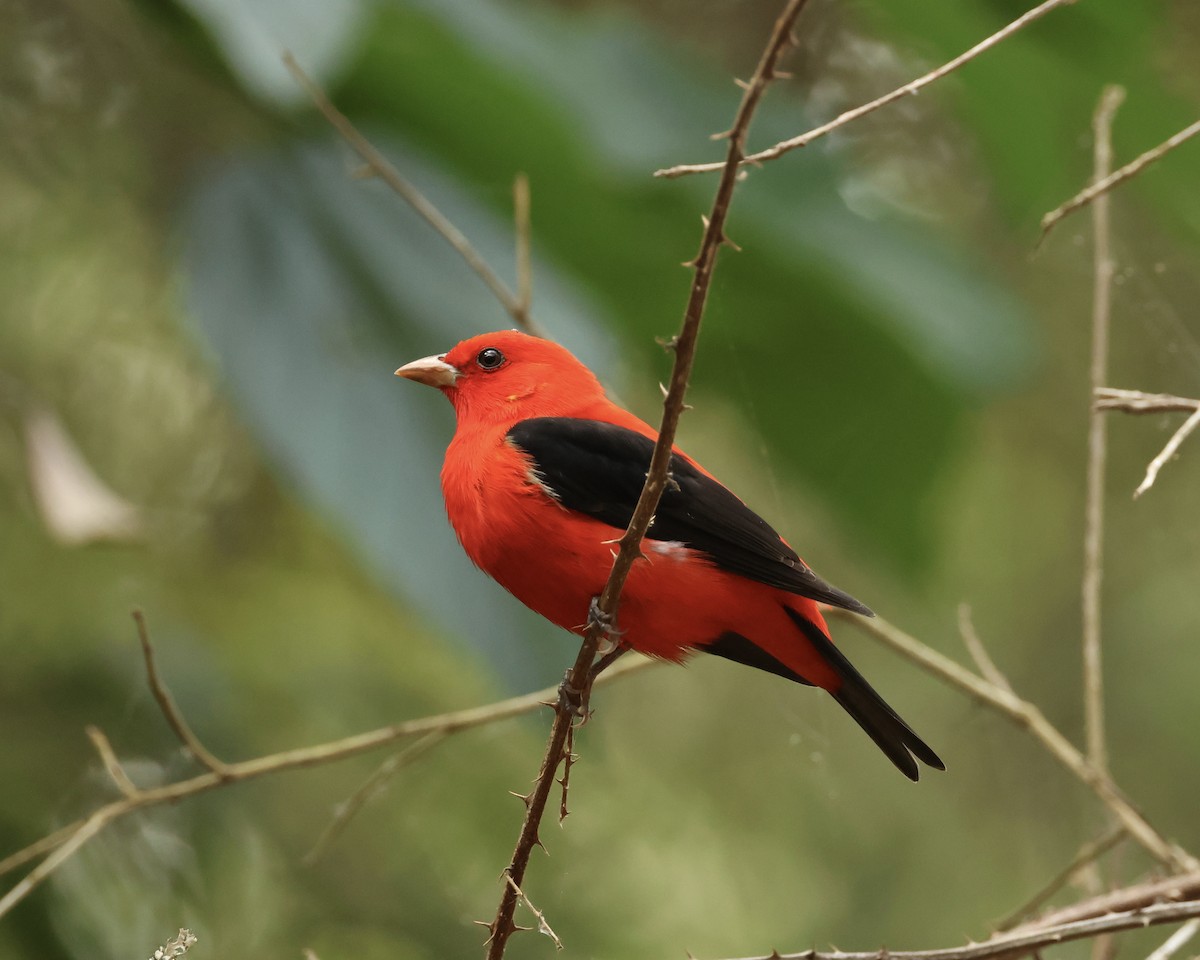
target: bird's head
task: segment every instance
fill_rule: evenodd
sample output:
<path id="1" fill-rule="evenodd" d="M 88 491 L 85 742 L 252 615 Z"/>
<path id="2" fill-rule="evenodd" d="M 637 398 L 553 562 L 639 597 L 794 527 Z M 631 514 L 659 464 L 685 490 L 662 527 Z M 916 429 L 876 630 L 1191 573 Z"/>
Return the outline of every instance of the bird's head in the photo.
<path id="1" fill-rule="evenodd" d="M 395 371 L 395 375 L 439 388 L 453 403 L 460 423 L 511 422 L 533 416 L 567 415 L 586 403 L 603 396 L 603 389 L 593 374 L 566 349 L 551 341 L 511 330 L 479 335 L 463 341 L 444 354 L 427 357 L 406 364 Z"/>

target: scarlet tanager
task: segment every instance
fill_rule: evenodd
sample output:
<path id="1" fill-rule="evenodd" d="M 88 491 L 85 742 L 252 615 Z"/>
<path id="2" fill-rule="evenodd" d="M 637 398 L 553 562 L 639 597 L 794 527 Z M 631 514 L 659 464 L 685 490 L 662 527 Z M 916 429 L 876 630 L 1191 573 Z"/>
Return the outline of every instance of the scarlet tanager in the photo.
<path id="1" fill-rule="evenodd" d="M 645 480 L 657 431 L 608 399 L 596 377 L 561 345 L 510 330 L 464 340 L 447 353 L 406 363 L 395 374 L 440 389 L 454 406 L 458 426 L 446 453 L 441 480 L 449 520 L 470 559 L 531 609 L 565 629 L 582 635 L 591 602 L 601 593 L 612 566 L 614 542 L 625 531 Z M 941 759 L 890 707 L 832 643 L 818 602 L 873 616 L 865 605 L 819 578 L 776 532 L 704 469 L 676 448 L 670 465 L 673 482 L 664 493 L 642 548 L 646 559 L 634 564 L 621 595 L 616 635 L 621 645 L 652 657 L 681 662 L 693 651 L 702 651 L 828 691 L 907 778 L 918 780 L 917 760 L 944 770 Z"/>

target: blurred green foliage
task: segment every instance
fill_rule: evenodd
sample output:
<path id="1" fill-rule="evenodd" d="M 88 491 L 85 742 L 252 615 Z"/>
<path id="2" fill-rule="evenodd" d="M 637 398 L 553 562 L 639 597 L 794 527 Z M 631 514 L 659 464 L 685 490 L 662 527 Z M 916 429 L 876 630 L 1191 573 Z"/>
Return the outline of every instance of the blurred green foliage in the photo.
<path id="1" fill-rule="evenodd" d="M 453 420 L 442 398 L 392 382 L 395 365 L 509 321 L 455 255 L 380 184 L 353 179 L 356 161 L 300 96 L 277 58 L 288 47 L 399 167 L 453 219 L 503 275 L 512 276 L 511 182 L 523 170 L 533 188 L 535 312 L 542 324 L 596 368 L 625 403 L 654 420 L 669 360 L 653 341 L 677 329 L 711 180 L 654 181 L 654 168 L 718 155 L 707 136 L 725 126 L 776 9 L 769 3 L 302 2 L 23 0 L 0 7 L 0 584 L 0 856 L 113 795 L 81 731 L 100 724 L 141 784 L 189 772 L 145 688 L 128 609 L 146 609 L 164 672 L 185 714 L 219 756 L 245 758 L 555 682 L 573 648 L 466 564 L 442 515 L 436 475 Z M 707 320 L 682 442 L 783 530 L 819 570 L 916 634 L 955 656 L 955 604 L 967 598 L 1000 666 L 1072 736 L 1078 736 L 1078 607 L 1091 257 L 1086 213 L 1070 220 L 1031 258 L 1038 217 L 1090 177 L 1089 113 L 1105 82 L 1128 85 L 1115 145 L 1124 160 L 1187 124 L 1200 101 L 1200 13 L 1188 2 L 1092 0 L 1059 11 L 933 88 L 748 175 L 738 194 Z M 905 784 L 828 698 L 719 662 L 652 671 L 605 691 L 583 735 L 566 830 L 544 830 L 554 859 L 536 859 L 526 888 L 575 956 L 736 955 L 825 943 L 933 947 L 983 933 L 1104 826 L 1095 804 L 1020 734 L 843 629 L 852 657 L 950 763 L 947 775 Z M 544 725 L 536 718 L 462 736 L 405 771 L 314 868 L 299 865 L 333 810 L 379 762 L 370 757 L 230 789 L 118 824 L 0 924 L 0 958 L 146 956 L 183 924 L 202 937 L 192 956 L 474 956 L 520 814 L 507 795 L 536 771 Z M 1128 496 L 1176 418 L 1112 421 L 1105 648 L 1114 774 L 1164 832 L 1195 847 L 1196 752 L 1197 458 L 1187 449 L 1137 505 Z M 1113 199 L 1119 265 L 1112 368 L 1114 385 L 1200 394 L 1198 147 L 1189 144 Z M 763 146 L 882 93 L 966 48 L 1026 9 L 1014 1 L 814 3 L 801 24 L 795 82 L 773 88 L 752 137 Z M 535 936 L 514 940 L 510 957 L 548 956 L 552 945 Z M 1118 878 L 1146 868 L 1140 852 L 1124 851 Z"/>

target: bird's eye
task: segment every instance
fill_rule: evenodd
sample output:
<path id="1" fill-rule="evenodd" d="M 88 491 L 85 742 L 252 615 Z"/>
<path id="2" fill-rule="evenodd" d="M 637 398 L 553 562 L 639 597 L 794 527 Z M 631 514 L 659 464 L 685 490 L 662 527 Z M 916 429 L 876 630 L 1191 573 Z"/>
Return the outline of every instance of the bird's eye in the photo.
<path id="1" fill-rule="evenodd" d="M 489 347 L 480 351 L 476 358 L 476 362 L 481 369 L 490 371 L 498 368 L 504 363 L 505 358 L 502 352 L 498 349 Z"/>

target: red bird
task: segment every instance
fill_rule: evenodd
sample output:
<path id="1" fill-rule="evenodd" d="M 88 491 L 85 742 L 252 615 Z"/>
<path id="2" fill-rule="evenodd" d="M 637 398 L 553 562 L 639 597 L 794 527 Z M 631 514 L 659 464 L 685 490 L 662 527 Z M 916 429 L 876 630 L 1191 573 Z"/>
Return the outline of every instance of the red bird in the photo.
<path id="1" fill-rule="evenodd" d="M 612 566 L 614 542 L 625 530 L 643 486 L 657 431 L 608 399 L 596 377 L 561 345 L 511 330 L 468 338 L 443 355 L 416 360 L 398 369 L 396 375 L 441 389 L 455 407 L 457 425 L 440 477 L 449 519 L 470 559 L 530 608 L 565 629 L 582 635 L 591 601 L 601 593 Z M 767 523 L 678 448 L 670 464 L 675 484 L 665 492 L 642 548 L 649 562 L 635 562 L 621 595 L 618 634 L 622 645 L 653 657 L 681 662 L 693 651 L 703 651 L 828 691 L 908 778 L 918 780 L 917 759 L 940 771 L 945 764 L 874 690 L 832 642 L 818 602 L 873 616 L 865 605 L 820 579 Z"/>

